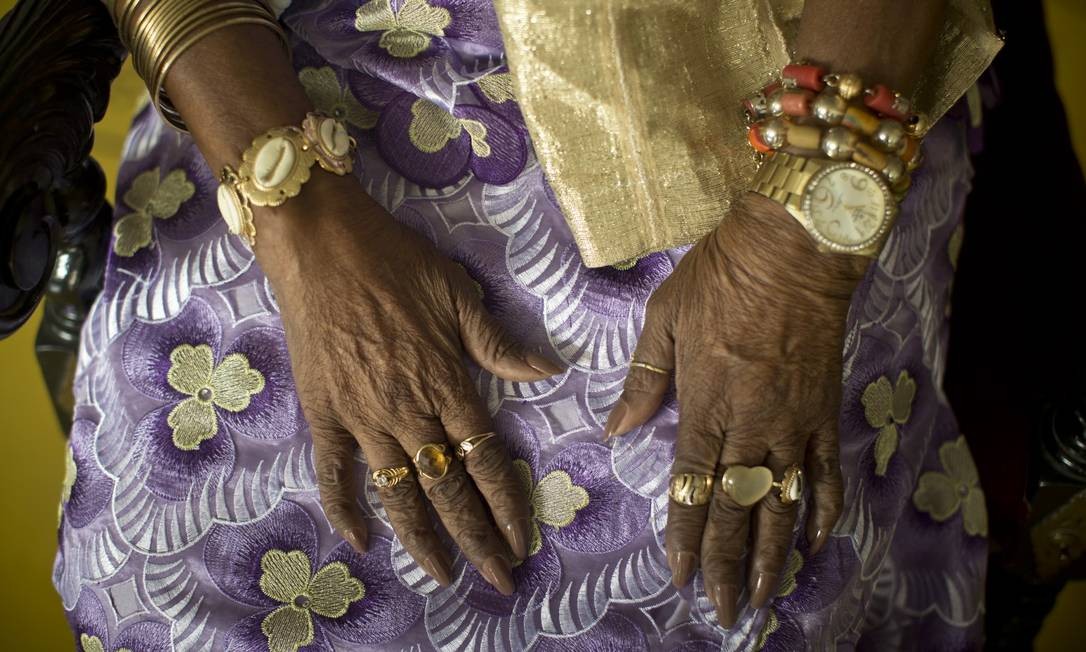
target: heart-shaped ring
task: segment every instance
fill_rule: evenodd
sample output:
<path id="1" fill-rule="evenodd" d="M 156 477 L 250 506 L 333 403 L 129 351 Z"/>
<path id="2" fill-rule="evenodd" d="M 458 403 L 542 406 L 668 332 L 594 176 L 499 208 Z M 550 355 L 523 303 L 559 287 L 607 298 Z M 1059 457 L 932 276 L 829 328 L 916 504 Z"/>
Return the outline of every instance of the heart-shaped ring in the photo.
<path id="1" fill-rule="evenodd" d="M 420 475 L 431 480 L 441 479 L 447 472 L 452 459 L 446 452 L 447 448 L 446 444 L 429 443 L 421 447 L 414 456 L 413 461 Z"/>
<path id="2" fill-rule="evenodd" d="M 741 465 L 733 465 L 726 470 L 721 480 L 723 491 L 734 501 L 741 506 L 748 507 L 758 502 L 770 491 L 774 484 L 771 470 L 763 466 L 748 467 Z"/>

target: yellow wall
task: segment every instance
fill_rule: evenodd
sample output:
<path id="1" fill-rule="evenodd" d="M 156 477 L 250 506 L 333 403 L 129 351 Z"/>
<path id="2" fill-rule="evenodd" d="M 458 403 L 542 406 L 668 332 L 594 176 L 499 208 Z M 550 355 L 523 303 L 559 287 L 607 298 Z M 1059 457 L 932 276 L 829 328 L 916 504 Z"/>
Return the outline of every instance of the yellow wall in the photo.
<path id="1" fill-rule="evenodd" d="M 0 594 L 0 650 L 70 650 L 71 642 L 58 600 L 49 582 L 55 546 L 56 512 L 63 469 L 63 439 L 50 406 L 33 354 L 33 340 L 39 319 L 38 315 L 14 337 L 0 342 L 0 443 L 4 451 L 0 465 L 4 498 L 0 504 Z M 1086 91 L 1082 69 L 1086 61 L 1086 4 L 1079 0 L 1046 0 L 1049 24 L 1056 51 L 1057 78 L 1070 114 L 1073 137 L 1081 161 L 1086 159 Z M 108 115 L 98 129 L 94 154 L 110 176 L 110 198 L 123 137 L 143 85 L 128 66 L 116 84 Z M 1079 622 L 1086 603 L 1086 581 L 1066 588 L 1037 642 L 1039 652 L 1065 650 L 1068 643 L 1085 640 Z M 0 14 L 9 11 L 15 0 L 0 0 Z"/>

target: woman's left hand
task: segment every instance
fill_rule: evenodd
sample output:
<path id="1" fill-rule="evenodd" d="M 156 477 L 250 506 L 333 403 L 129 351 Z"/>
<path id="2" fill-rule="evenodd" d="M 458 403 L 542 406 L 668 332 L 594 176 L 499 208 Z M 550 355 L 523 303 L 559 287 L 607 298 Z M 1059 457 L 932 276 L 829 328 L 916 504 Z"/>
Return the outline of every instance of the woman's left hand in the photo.
<path id="1" fill-rule="evenodd" d="M 752 507 L 742 507 L 721 489 L 720 475 L 730 466 L 767 466 L 779 482 L 788 466 L 799 464 L 812 488 L 813 503 L 807 528 L 812 555 L 818 552 L 841 513 L 843 488 L 839 465 L 837 427 L 841 390 L 841 362 L 844 328 L 851 295 L 867 266 L 867 258 L 819 253 L 809 235 L 780 205 L 753 193 L 739 198 L 729 216 L 686 255 L 673 273 L 652 296 L 634 361 L 675 372 L 680 414 L 673 472 L 713 476 L 713 495 L 708 505 L 690 506 L 670 501 L 665 543 L 675 586 L 685 586 L 701 563 L 706 590 L 723 626 L 735 623 L 743 573 L 741 565 L 750 527 L 754 533 L 747 580 L 753 608 L 761 608 L 775 591 L 792 539 L 797 503 L 783 504 L 775 488 Z M 607 423 L 608 436 L 621 435 L 646 422 L 660 407 L 670 376 L 632 365 L 621 396 Z"/>

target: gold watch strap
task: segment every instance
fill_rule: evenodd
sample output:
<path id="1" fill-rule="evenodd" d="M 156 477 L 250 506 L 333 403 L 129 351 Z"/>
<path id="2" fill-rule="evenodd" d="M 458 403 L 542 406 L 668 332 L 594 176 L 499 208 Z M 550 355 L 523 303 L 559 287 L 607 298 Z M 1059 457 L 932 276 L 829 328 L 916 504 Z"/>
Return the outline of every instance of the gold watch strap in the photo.
<path id="1" fill-rule="evenodd" d="M 755 175 L 753 181 L 753 190 L 783 205 L 794 214 L 801 210 L 801 199 L 805 188 L 815 174 L 823 168 L 823 161 L 777 152 L 765 160 Z"/>

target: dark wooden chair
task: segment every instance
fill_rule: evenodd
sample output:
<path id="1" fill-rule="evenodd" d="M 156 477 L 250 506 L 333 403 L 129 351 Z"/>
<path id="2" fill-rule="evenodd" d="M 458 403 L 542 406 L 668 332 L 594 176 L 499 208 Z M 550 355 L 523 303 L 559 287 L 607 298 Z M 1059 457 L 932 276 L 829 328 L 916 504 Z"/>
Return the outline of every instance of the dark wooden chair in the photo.
<path id="1" fill-rule="evenodd" d="M 986 117 L 985 150 L 976 160 L 975 190 L 970 198 L 953 308 L 954 320 L 946 388 L 975 454 L 989 500 L 993 549 L 988 596 L 989 648 L 1027 649 L 1065 579 L 1086 577 L 1086 341 L 1078 314 L 1084 302 L 1082 258 L 1086 245 L 1086 223 L 1080 218 L 1086 195 L 1055 89 L 1040 3 L 995 0 L 996 23 L 1009 27 L 1008 44 L 994 66 L 1006 93 Z M 125 54 L 101 0 L 23 0 L 0 21 L 0 339 L 17 330 L 44 299 L 44 317 L 35 341 L 39 362 L 62 426 L 67 429 L 72 413 L 72 380 L 81 325 L 101 285 L 108 248 L 112 210 L 104 198 L 105 182 L 101 168 L 89 157 L 95 124 L 105 112 L 110 88 Z M 1042 165 L 1022 165 L 1036 155 L 1036 125 L 1045 125 Z M 1029 206 L 1014 206 L 1008 195 L 1027 195 Z"/>

